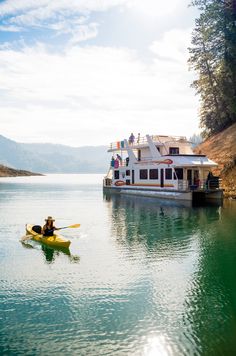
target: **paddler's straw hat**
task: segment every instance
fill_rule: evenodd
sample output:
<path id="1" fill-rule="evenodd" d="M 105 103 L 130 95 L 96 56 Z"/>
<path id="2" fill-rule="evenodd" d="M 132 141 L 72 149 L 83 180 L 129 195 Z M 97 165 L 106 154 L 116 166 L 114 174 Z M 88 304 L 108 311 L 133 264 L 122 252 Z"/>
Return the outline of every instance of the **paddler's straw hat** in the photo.
<path id="1" fill-rule="evenodd" d="M 46 223 L 48 221 L 54 221 L 52 222 L 56 221 L 50 216 L 49 215 L 47 219 L 45 219 Z"/>

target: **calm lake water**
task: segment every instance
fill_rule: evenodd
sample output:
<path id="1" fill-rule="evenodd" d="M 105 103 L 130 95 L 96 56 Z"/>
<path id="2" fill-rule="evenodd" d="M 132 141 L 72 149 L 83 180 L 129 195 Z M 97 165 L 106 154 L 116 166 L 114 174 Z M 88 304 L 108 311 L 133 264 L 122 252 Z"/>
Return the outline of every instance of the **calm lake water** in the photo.
<path id="1" fill-rule="evenodd" d="M 221 207 L 190 208 L 147 198 L 123 197 L 102 197 L 102 175 L 51 175 L 46 177 L 0 178 L 0 353 L 4 355 L 139 355 L 236 355 L 236 202 L 228 201 Z M 69 255 L 63 252 L 44 248 L 36 242 L 29 241 L 25 246 L 19 241 L 24 232 L 25 222 L 40 224 L 47 215 L 54 215 L 58 227 L 81 222 L 81 228 L 63 230 L 63 234 L 72 241 Z"/>

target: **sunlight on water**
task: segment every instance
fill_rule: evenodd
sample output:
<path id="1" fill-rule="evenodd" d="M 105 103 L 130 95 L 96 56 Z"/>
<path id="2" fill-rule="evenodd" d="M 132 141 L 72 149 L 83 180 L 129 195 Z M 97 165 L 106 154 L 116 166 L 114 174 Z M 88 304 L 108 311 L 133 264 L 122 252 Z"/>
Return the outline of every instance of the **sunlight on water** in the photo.
<path id="1" fill-rule="evenodd" d="M 143 354 L 145 356 L 154 356 L 158 355 L 163 356 L 168 356 L 173 355 L 173 353 L 164 335 L 158 335 L 160 336 L 155 336 L 147 338 L 147 343 L 144 347 Z"/>
<path id="2" fill-rule="evenodd" d="M 102 175 L 51 175 L 43 177 L 4 178 L 0 180 L 0 279 L 0 349 L 3 354 L 61 354 L 84 355 L 171 355 L 234 355 L 236 348 L 236 287 L 235 280 L 236 258 L 236 206 L 235 202 L 225 202 L 223 207 L 210 207 L 194 208 L 149 198 L 102 195 Z M 80 223 L 80 229 L 62 229 L 64 237 L 71 240 L 70 250 L 61 250 L 49 248 L 31 240 L 23 244 L 18 241 L 25 233 L 25 223 L 42 224 L 47 215 L 55 216 L 57 227 Z"/>

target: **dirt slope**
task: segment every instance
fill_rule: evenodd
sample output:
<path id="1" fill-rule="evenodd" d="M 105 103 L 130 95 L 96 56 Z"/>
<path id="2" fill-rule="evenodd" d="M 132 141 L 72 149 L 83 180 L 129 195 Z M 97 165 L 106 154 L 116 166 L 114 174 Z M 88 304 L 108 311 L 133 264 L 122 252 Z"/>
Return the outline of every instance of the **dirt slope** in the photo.
<path id="1" fill-rule="evenodd" d="M 26 176 L 36 176 L 41 175 L 41 174 L 29 172 L 29 171 L 22 170 L 18 170 L 7 167 L 3 165 L 0 165 L 0 177 L 9 177 Z"/>
<path id="2" fill-rule="evenodd" d="M 225 191 L 225 197 L 231 197 L 236 198 L 236 123 L 220 133 L 213 136 L 198 146 L 195 150 L 195 152 L 201 154 L 205 154 L 214 161 L 219 164 L 218 168 L 214 170 L 214 174 L 219 175 L 222 179 L 222 186 Z"/>

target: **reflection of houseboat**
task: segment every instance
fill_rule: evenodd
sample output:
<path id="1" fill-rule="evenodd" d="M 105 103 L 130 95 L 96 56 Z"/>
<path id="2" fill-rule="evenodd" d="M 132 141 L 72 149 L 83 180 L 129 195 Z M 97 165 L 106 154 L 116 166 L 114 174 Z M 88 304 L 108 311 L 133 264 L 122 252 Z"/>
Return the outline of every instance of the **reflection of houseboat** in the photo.
<path id="1" fill-rule="evenodd" d="M 194 201 L 221 200 L 223 196 L 223 192 L 219 187 L 219 177 L 214 177 L 211 173 L 211 169 L 218 165 L 209 159 L 204 155 L 197 155 L 193 153 L 190 142 L 184 137 L 162 136 L 155 135 L 155 136 L 146 135 L 146 137 L 135 139 L 130 141 L 125 140 L 111 144 L 108 151 L 117 157 L 112 156 L 111 164 L 107 175 L 104 179 L 104 191 L 125 194 L 141 195 L 155 197 L 182 200 Z"/>

